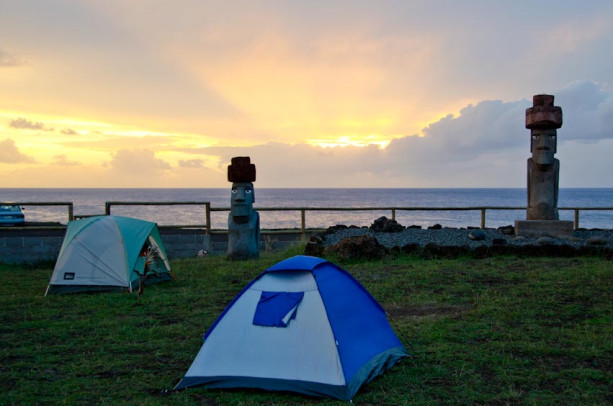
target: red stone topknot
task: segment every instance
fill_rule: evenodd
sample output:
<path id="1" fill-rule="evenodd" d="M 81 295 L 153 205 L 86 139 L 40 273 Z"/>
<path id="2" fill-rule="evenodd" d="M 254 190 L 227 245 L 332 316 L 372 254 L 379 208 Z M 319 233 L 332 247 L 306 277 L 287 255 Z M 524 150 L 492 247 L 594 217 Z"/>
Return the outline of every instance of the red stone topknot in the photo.
<path id="1" fill-rule="evenodd" d="M 554 95 L 539 94 L 533 96 L 533 107 L 526 109 L 526 128 L 531 129 L 559 129 L 562 125 L 562 108 L 554 105 Z"/>
<path id="2" fill-rule="evenodd" d="M 231 159 L 231 163 L 228 167 L 227 177 L 229 182 L 254 182 L 256 179 L 256 170 L 255 165 L 250 162 L 250 157 L 234 157 Z"/>

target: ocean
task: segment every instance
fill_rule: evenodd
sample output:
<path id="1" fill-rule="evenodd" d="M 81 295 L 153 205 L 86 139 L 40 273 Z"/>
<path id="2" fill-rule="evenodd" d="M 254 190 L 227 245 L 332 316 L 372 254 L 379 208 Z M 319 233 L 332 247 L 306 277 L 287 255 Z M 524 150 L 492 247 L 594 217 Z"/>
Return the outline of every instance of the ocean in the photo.
<path id="1" fill-rule="evenodd" d="M 255 185 L 255 208 L 284 207 L 288 208 L 345 207 L 355 208 L 364 207 L 478 207 L 482 206 L 505 207 L 526 207 L 526 188 L 448 189 L 330 189 L 259 188 Z M 73 202 L 75 216 L 104 214 L 105 201 L 209 201 L 212 208 L 230 208 L 230 187 L 227 188 L 180 189 L 54 189 L 0 188 L 0 202 Z M 112 214 L 134 217 L 156 222 L 160 225 L 205 225 L 205 206 L 112 206 Z M 480 226 L 481 211 L 396 211 L 396 220 L 404 226 L 419 225 L 423 227 L 439 224 L 445 227 Z M 325 228 L 336 224 L 368 226 L 377 218 L 383 216 L 391 217 L 391 210 L 371 211 L 307 211 L 305 216 L 306 228 Z M 613 207 L 613 188 L 582 189 L 560 189 L 558 207 Z M 300 211 L 260 211 L 261 229 L 299 228 L 301 223 Z M 66 207 L 42 206 L 24 206 L 26 221 L 67 223 L 68 213 Z M 580 211 L 580 228 L 613 228 L 613 210 Z M 525 219 L 525 210 L 487 210 L 486 215 L 486 227 L 493 228 L 513 224 L 515 220 Z M 218 211 L 211 214 L 212 229 L 226 229 L 228 212 Z M 560 210 L 560 220 L 573 220 L 575 213 L 571 210 Z"/>

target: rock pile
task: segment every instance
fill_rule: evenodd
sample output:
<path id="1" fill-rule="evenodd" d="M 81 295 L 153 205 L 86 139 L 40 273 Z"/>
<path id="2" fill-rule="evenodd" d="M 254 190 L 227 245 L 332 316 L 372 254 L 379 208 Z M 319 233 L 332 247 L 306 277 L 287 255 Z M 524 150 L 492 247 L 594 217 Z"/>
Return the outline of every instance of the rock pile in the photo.
<path id="1" fill-rule="evenodd" d="M 484 257 L 497 255 L 542 256 L 564 257 L 584 255 L 598 255 L 613 259 L 613 230 L 587 229 L 575 230 L 572 237 L 566 238 L 542 237 L 534 238 L 515 236 L 513 226 L 507 226 L 496 229 L 480 229 L 448 228 L 440 226 L 423 229 L 416 227 L 405 227 L 392 220 L 379 218 L 369 227 L 362 227 L 338 225 L 330 228 L 323 233 L 312 237 L 305 247 L 305 255 L 319 256 L 333 251 L 342 259 L 363 258 L 374 259 L 379 258 L 387 253 L 400 252 L 426 257 L 453 258 L 464 255 L 476 257 Z"/>
<path id="2" fill-rule="evenodd" d="M 390 219 L 384 216 L 382 216 L 374 221 L 374 223 L 369 227 L 370 231 L 375 232 L 401 232 L 406 228 L 399 224 L 396 220 Z"/>

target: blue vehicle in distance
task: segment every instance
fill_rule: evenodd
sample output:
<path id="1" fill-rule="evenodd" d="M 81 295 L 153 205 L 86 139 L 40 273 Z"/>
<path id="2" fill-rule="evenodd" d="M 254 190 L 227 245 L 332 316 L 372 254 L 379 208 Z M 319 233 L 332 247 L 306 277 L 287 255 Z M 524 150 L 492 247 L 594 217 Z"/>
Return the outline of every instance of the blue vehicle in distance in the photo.
<path id="1" fill-rule="evenodd" d="M 24 225 L 25 217 L 19 205 L 0 205 L 0 226 L 5 226 Z"/>

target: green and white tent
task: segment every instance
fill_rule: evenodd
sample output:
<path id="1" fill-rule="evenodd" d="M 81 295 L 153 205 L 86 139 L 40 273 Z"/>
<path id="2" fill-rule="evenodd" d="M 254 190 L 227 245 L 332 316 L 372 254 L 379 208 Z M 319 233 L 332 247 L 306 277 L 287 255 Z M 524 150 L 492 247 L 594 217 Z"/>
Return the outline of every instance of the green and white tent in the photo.
<path id="1" fill-rule="evenodd" d="M 117 216 L 96 216 L 69 222 L 61 249 L 52 275 L 46 293 L 66 293 L 108 290 L 127 290 L 131 292 L 139 287 L 139 277 L 145 270 L 146 264 L 148 271 L 147 284 L 174 279 L 156 223 L 132 218 Z M 146 252 L 150 253 L 148 262 L 146 256 Z"/>

